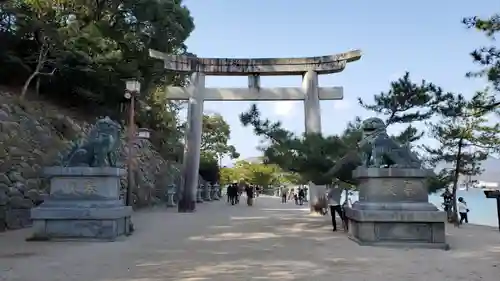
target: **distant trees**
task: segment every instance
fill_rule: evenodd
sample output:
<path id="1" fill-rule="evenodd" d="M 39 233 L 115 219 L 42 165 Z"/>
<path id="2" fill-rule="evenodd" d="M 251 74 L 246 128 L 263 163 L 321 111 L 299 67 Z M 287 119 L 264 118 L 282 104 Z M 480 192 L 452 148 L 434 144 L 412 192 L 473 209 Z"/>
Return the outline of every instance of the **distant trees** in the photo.
<path id="1" fill-rule="evenodd" d="M 220 164 L 224 156 L 228 156 L 232 159 L 235 159 L 239 157 L 239 154 L 234 146 L 229 144 L 230 135 L 231 131 L 229 125 L 220 114 L 214 114 L 210 115 L 203 115 L 203 128 L 202 137 L 201 150 L 206 157 L 213 158 Z"/>
<path id="2" fill-rule="evenodd" d="M 256 163 L 242 160 L 236 162 L 234 166 L 230 168 L 225 167 L 221 168 L 220 177 L 220 184 L 229 184 L 236 181 L 238 182 L 243 180 L 248 183 L 260 186 L 265 189 L 272 186 L 291 185 L 302 184 L 302 179 L 297 174 L 284 172 L 279 166 L 272 164 Z"/>
<path id="3" fill-rule="evenodd" d="M 230 127 L 220 114 L 203 115 L 202 134 L 202 139 L 200 153 L 200 166 L 199 170 L 202 177 L 213 184 L 219 181 L 219 176 L 222 158 L 228 156 L 235 160 L 239 155 L 234 146 L 229 144 L 228 142 L 230 138 Z"/>

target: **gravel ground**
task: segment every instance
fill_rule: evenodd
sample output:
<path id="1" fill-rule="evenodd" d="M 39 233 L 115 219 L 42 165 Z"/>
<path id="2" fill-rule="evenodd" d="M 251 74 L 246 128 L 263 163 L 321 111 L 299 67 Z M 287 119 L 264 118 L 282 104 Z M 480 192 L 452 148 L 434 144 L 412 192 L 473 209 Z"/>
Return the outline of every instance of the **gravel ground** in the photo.
<path id="1" fill-rule="evenodd" d="M 330 280 L 369 281 L 452 280 L 475 280 L 498 281 L 500 277 L 500 233 L 493 228 L 467 225 L 458 229 L 451 226 L 448 230 L 448 241 L 452 247 L 450 251 L 422 249 L 392 249 L 376 247 L 362 247 L 349 240 L 343 231 L 332 233 L 328 217 L 309 216 L 306 211 L 291 204 L 280 204 L 279 198 L 259 197 L 253 208 L 243 205 L 229 206 L 222 202 L 203 203 L 195 214 L 178 214 L 173 210 L 157 209 L 135 213 L 133 218 L 137 229 L 133 236 L 113 243 L 97 242 L 25 242 L 24 238 L 29 236 L 29 230 L 14 231 L 0 234 L 0 281 L 160 281 L 170 280 L 188 281 L 201 280 L 306 280 L 315 281 Z"/>

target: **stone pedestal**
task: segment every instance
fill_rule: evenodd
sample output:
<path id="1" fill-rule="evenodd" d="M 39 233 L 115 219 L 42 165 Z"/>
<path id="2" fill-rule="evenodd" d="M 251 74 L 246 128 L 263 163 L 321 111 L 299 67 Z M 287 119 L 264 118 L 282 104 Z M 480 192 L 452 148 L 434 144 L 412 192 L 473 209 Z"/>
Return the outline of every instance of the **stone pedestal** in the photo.
<path id="1" fill-rule="evenodd" d="M 196 194 L 196 202 L 199 203 L 203 203 L 204 201 L 203 202 L 202 191 L 202 187 L 200 186 L 198 186 Z"/>
<path id="2" fill-rule="evenodd" d="M 355 202 L 352 207 L 346 209 L 346 215 L 349 221 L 349 234 L 350 238 L 362 245 L 371 245 L 434 248 L 448 249 L 445 239 L 445 229 L 446 213 L 438 210 L 436 206 L 428 202 L 428 195 L 426 179 L 432 172 L 428 170 L 418 169 L 386 168 L 369 168 L 359 167 L 353 173 L 353 178 L 359 182 L 359 201 Z"/>
<path id="3" fill-rule="evenodd" d="M 125 174 L 125 170 L 111 167 L 49 167 L 44 169 L 44 173 L 50 180 L 50 195 L 41 205 L 31 210 L 31 217 L 33 221 L 33 235 L 29 240 L 68 239 L 94 239 L 112 241 L 120 236 L 130 234 L 130 219 L 132 212 L 132 207 L 126 206 L 120 198 L 120 177 Z"/>

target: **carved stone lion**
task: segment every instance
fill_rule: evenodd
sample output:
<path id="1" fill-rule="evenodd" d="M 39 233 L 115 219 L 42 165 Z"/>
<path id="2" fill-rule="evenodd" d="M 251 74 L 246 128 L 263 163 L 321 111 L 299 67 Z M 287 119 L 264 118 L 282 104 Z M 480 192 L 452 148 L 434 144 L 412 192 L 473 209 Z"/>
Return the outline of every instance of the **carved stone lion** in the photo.
<path id="1" fill-rule="evenodd" d="M 411 152 L 409 148 L 398 143 L 387 134 L 385 123 L 379 118 L 372 117 L 362 122 L 363 139 L 358 144 L 360 151 L 362 166 L 369 167 L 375 167 L 379 168 L 384 167 L 415 168 L 421 168 L 421 161 L 417 158 L 415 154 Z"/>
<path id="2" fill-rule="evenodd" d="M 118 150 L 120 143 L 120 134 L 121 126 L 108 117 L 105 117 L 97 121 L 86 138 L 79 139 L 73 143 L 73 146 L 67 156 L 62 158 L 62 165 L 66 167 L 82 166 L 95 167 L 102 167 L 107 166 L 116 167 L 116 163 L 118 156 Z"/>

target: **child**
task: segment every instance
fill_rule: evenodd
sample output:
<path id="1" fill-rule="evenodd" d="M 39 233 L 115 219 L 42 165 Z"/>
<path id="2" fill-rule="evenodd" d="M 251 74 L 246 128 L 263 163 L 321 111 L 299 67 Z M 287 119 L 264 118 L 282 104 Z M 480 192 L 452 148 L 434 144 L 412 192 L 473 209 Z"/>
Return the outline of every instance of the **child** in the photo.
<path id="1" fill-rule="evenodd" d="M 458 203 L 457 205 L 460 218 L 459 224 L 462 224 L 465 220 L 465 223 L 468 223 L 468 214 L 469 210 L 466 203 L 463 198 L 464 197 L 459 197 L 458 199 Z"/>

